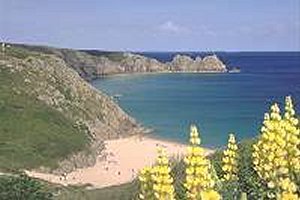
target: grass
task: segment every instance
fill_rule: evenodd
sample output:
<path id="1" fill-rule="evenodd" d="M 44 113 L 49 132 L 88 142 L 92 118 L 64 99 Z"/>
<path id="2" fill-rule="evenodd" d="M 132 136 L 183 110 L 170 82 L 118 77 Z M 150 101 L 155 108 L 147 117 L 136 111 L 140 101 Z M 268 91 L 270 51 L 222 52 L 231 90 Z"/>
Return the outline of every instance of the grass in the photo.
<path id="1" fill-rule="evenodd" d="M 61 189 L 60 191 L 60 195 L 59 195 L 54 199 L 59 200 L 111 200 L 133 200 L 137 196 L 138 190 L 138 185 L 137 180 L 133 182 L 124 184 L 117 186 L 115 186 L 99 189 L 88 190 L 81 187 L 66 187 Z"/>
<path id="2" fill-rule="evenodd" d="M 44 166 L 52 168 L 56 167 L 59 160 L 74 152 L 85 149 L 88 143 L 88 139 L 84 131 L 79 129 L 74 126 L 74 122 L 66 118 L 59 112 L 39 101 L 34 97 L 25 92 L 21 76 L 22 75 L 17 73 L 11 74 L 8 70 L 0 69 L 0 171 L 7 171 L 26 168 L 32 168 L 40 166 Z"/>
<path id="3" fill-rule="evenodd" d="M 16 58 L 23 59 L 27 58 L 29 56 L 35 56 L 39 54 L 38 52 L 29 51 L 24 48 L 19 48 L 11 47 L 7 47 L 5 53 L 6 51 L 5 55 L 8 55 Z"/>
<path id="4" fill-rule="evenodd" d="M 13 175 L 0 175 L 0 199 L 3 200 L 26 200 L 52 200 L 53 198 L 52 190 L 51 189 L 46 182 L 42 182 L 36 179 L 31 178 L 27 176 L 24 174 L 15 174 Z"/>
<path id="5" fill-rule="evenodd" d="M 113 61 L 118 62 L 122 61 L 125 57 L 123 52 L 112 52 L 106 51 L 90 50 L 83 50 L 80 52 L 84 52 L 90 55 L 100 57 L 98 56 L 103 56 L 108 58 L 109 60 Z"/>
<path id="6" fill-rule="evenodd" d="M 131 200 L 136 199 L 138 191 L 138 182 L 134 181 L 130 183 L 99 189 L 88 189 L 84 186 L 70 186 L 66 187 L 49 183 L 33 178 L 29 177 L 24 174 L 20 174 L 16 174 L 6 175 L 0 175 L 0 199 L 6 200 L 17 199 L 26 199 L 53 200 Z"/>

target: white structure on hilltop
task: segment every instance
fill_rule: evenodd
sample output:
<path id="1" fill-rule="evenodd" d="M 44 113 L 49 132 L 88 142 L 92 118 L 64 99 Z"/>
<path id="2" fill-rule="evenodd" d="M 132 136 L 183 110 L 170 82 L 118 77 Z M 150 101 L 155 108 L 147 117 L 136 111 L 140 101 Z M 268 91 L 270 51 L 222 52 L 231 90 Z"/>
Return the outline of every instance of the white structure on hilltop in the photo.
<path id="1" fill-rule="evenodd" d="M 3 41 L 1 45 L 2 49 L 2 52 L 5 52 L 5 47 L 6 45 Z"/>
<path id="2" fill-rule="evenodd" d="M 11 47 L 11 45 L 7 44 L 4 42 L 2 42 L 1 45 L 1 49 L 3 53 L 5 53 L 6 49 Z"/>

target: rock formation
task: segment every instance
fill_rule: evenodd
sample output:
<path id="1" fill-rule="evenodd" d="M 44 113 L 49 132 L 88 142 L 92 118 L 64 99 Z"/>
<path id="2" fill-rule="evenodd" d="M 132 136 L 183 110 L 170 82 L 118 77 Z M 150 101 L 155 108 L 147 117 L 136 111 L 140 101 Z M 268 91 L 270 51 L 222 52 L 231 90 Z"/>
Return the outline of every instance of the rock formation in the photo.
<path id="1" fill-rule="evenodd" d="M 48 47 L 21 45 L 15 45 L 21 48 L 30 49 L 31 51 L 42 52 L 48 54 L 53 54 L 63 59 L 68 66 L 76 70 L 81 77 L 87 80 L 91 80 L 100 76 L 107 75 L 129 73 L 140 73 L 163 72 L 194 72 L 203 73 L 207 72 L 212 73 L 223 73 L 228 71 L 223 62 L 215 55 L 207 56 L 203 58 L 197 57 L 194 59 L 186 55 L 176 55 L 171 62 L 164 63 L 152 58 L 147 57 L 138 54 L 117 52 L 105 52 L 93 50 L 86 50 L 82 51 L 67 49 L 60 49 Z"/>
<path id="2" fill-rule="evenodd" d="M 209 56 L 205 56 L 202 60 L 201 57 L 197 57 L 194 59 L 188 56 L 184 55 L 176 55 L 171 62 L 168 63 L 170 72 L 171 71 L 182 72 L 214 72 L 218 73 L 227 72 L 227 68 L 226 67 L 222 62 L 216 55 Z"/>
<path id="3" fill-rule="evenodd" d="M 208 72 L 222 73 L 227 72 L 227 68 L 222 62 L 216 55 L 207 56 L 202 59 L 199 56 L 194 59 L 185 55 L 176 55 L 171 62 L 163 63 L 155 59 L 146 57 L 138 54 L 125 53 L 122 60 L 118 62 L 111 61 L 107 58 L 102 59 L 103 62 L 98 62 L 95 68 L 97 72 L 96 76 L 127 73 L 140 73 L 163 72 L 197 72 L 201 73 Z"/>

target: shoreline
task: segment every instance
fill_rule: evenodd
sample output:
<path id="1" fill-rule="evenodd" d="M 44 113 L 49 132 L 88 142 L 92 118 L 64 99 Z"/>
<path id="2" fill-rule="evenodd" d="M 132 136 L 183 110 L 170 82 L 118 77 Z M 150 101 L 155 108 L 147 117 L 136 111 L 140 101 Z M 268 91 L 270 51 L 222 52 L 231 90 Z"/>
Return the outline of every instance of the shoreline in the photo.
<path id="1" fill-rule="evenodd" d="M 230 73 L 228 69 L 227 71 L 166 71 L 148 72 L 139 72 L 119 73 L 105 74 L 96 76 L 92 81 L 103 78 L 116 77 L 136 76 L 143 75 L 149 75 L 166 74 L 226 74 Z M 240 73 L 239 71 L 238 73 Z"/>
<path id="2" fill-rule="evenodd" d="M 146 166 L 154 165 L 157 154 L 157 147 L 161 147 L 165 149 L 169 157 L 177 159 L 182 158 L 185 154 L 187 145 L 172 141 L 158 139 L 143 135 L 135 135 L 133 136 L 105 141 L 105 149 L 102 154 L 106 156 L 106 159 L 101 159 L 101 154 L 97 159 L 95 166 L 78 169 L 64 176 L 60 176 L 46 173 L 42 173 L 35 171 L 25 171 L 26 174 L 32 177 L 44 180 L 49 182 L 66 186 L 69 185 L 88 185 L 90 189 L 97 188 L 101 188 L 118 185 L 130 182 L 134 180 L 137 177 L 139 170 Z M 213 153 L 213 149 L 204 148 L 206 156 Z"/>

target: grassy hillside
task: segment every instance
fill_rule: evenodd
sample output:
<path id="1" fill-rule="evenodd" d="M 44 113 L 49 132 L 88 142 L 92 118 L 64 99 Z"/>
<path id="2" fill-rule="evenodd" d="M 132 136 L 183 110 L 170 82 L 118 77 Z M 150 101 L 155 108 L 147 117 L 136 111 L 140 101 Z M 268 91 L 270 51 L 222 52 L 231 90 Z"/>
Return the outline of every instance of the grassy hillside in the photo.
<path id="1" fill-rule="evenodd" d="M 80 166 L 91 165 L 95 160 L 96 155 L 101 151 L 101 145 L 105 139 L 121 137 L 130 134 L 134 134 L 141 130 L 134 120 L 125 113 L 107 96 L 98 91 L 80 77 L 77 72 L 68 66 L 65 61 L 56 55 L 47 53 L 54 51 L 50 48 L 39 47 L 41 51 L 12 46 L 6 51 L 5 55 L 0 54 L 0 171 L 28 168 L 34 168 L 40 166 L 54 168 L 64 159 L 79 152 L 85 153 L 78 157 L 82 160 L 74 159 L 68 165 L 64 170 L 72 170 L 74 166 Z M 88 158 L 90 155 L 93 159 Z"/>
<path id="2" fill-rule="evenodd" d="M 123 52 L 110 52 L 94 50 L 78 50 L 62 48 L 54 48 L 46 46 L 40 46 L 20 44 L 12 44 L 14 48 L 9 49 L 10 53 L 12 53 L 16 56 L 20 58 L 24 57 L 24 53 L 28 55 L 28 53 L 35 55 L 40 54 L 40 53 L 50 55 L 54 55 L 59 58 L 60 58 L 65 62 L 68 67 L 75 69 L 82 78 L 89 80 L 97 77 L 97 71 L 96 66 L 100 64 L 102 58 L 106 58 L 111 61 L 118 62 L 122 61 L 125 57 Z"/>
<path id="3" fill-rule="evenodd" d="M 106 57 L 112 61 L 114 61 L 118 62 L 122 61 L 125 57 L 123 52 L 110 52 L 106 51 L 92 50 L 81 50 L 81 52 L 84 52 L 91 55 L 99 57 L 102 56 Z"/>
<path id="4" fill-rule="evenodd" d="M 27 176 L 23 174 L 17 174 L 13 175 L 0 175 L 0 200 L 24 199 L 45 200 L 132 200 L 136 197 L 138 190 L 138 185 L 137 181 L 116 186 L 109 187 L 101 189 L 96 189 L 88 190 L 83 187 L 79 186 L 72 186 L 66 187 L 50 184 Z"/>
<path id="5" fill-rule="evenodd" d="M 55 167 L 58 160 L 71 153 L 86 149 L 88 138 L 85 131 L 74 126 L 74 121 L 66 118 L 63 114 L 31 96 L 16 88 L 23 88 L 22 74 L 10 73 L 10 71 L 1 65 L 0 82 L 0 169 L 5 169 L 7 170 L 23 168 L 30 168 L 42 165 L 51 167 Z"/>
<path id="6" fill-rule="evenodd" d="M 24 174 L 7 174 L 5 175 L 0 175 L 0 199 L 3 200 L 53 200 L 55 190 L 49 185 L 45 182 L 40 181 L 29 177 Z"/>
<path id="7" fill-rule="evenodd" d="M 132 200 L 137 196 L 138 190 L 138 185 L 137 180 L 133 182 L 124 184 L 118 186 L 114 186 L 101 189 L 86 190 L 86 189 L 79 187 L 69 187 L 61 188 L 59 194 L 55 199 L 56 200 L 109 200 Z"/>

